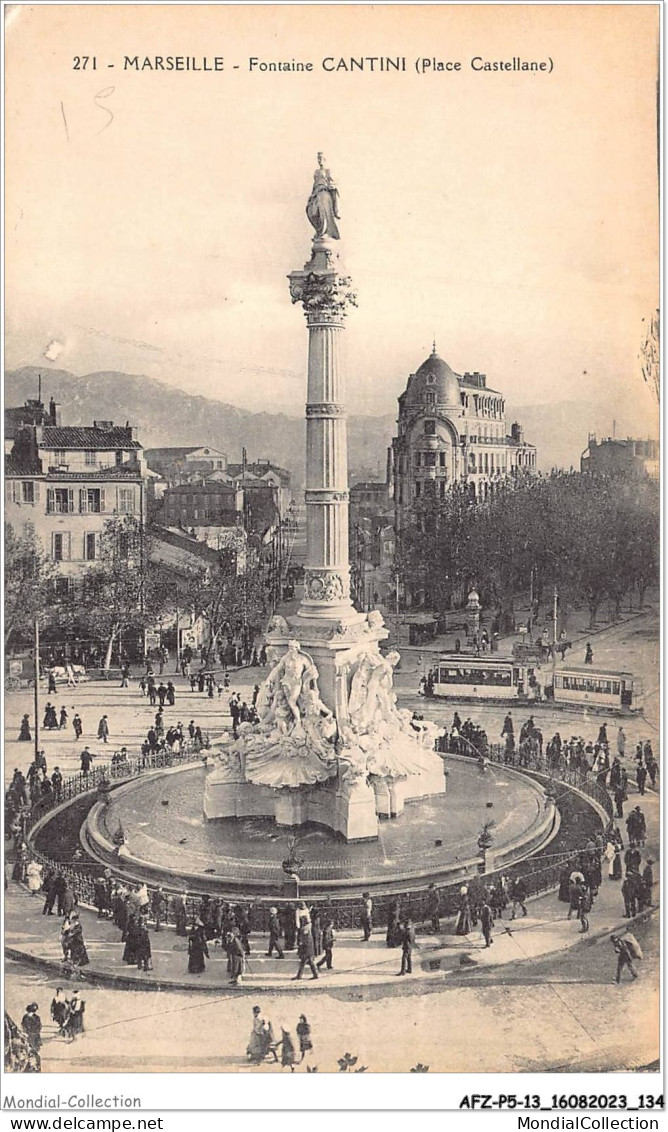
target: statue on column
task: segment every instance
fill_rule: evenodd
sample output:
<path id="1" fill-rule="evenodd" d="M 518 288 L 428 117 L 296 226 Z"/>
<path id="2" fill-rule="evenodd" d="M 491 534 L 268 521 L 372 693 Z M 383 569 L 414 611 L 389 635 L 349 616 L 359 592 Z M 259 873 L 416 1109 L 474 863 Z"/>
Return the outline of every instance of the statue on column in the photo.
<path id="1" fill-rule="evenodd" d="M 329 170 L 324 165 L 325 159 L 323 153 L 317 153 L 318 167 L 314 174 L 313 187 L 306 206 L 306 214 L 318 237 L 326 236 L 338 240 L 340 236 L 337 221 L 340 217 L 338 207 L 339 195 L 338 190 Z"/>

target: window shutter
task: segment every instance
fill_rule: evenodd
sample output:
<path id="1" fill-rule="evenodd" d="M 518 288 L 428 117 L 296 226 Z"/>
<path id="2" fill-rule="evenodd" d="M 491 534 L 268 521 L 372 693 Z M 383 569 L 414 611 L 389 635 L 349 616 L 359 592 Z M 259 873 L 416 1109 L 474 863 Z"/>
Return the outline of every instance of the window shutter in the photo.
<path id="1" fill-rule="evenodd" d="M 54 489 L 51 488 L 47 488 L 47 513 L 53 513 L 55 509 L 55 502 Z"/>
<path id="2" fill-rule="evenodd" d="M 100 488 L 100 511 L 103 512 L 106 510 L 105 495 L 105 490 Z"/>
<path id="3" fill-rule="evenodd" d="M 80 513 L 87 513 L 87 496 L 86 489 L 79 489 L 79 509 Z"/>
<path id="4" fill-rule="evenodd" d="M 68 511 L 73 514 L 74 511 L 74 489 L 70 488 L 68 491 Z"/>
<path id="5" fill-rule="evenodd" d="M 38 503 L 40 499 L 40 484 L 35 480 L 33 485 L 34 497 L 34 503 Z"/>
<path id="6" fill-rule="evenodd" d="M 69 561 L 71 558 L 71 534 L 68 532 L 63 535 L 63 559 Z"/>
<path id="7" fill-rule="evenodd" d="M 83 537 L 82 559 L 86 560 L 87 556 L 87 536 L 85 532 L 82 537 Z"/>

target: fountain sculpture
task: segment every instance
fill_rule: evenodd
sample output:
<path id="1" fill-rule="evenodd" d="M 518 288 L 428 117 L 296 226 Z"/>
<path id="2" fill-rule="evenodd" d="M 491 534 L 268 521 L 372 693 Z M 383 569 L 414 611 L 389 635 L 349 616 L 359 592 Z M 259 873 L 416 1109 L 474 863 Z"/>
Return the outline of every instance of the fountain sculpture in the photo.
<path id="1" fill-rule="evenodd" d="M 348 542 L 348 479 L 343 374 L 338 351 L 348 309 L 356 304 L 356 295 L 339 259 L 339 196 L 321 153 L 306 211 L 315 232 L 310 261 L 289 275 L 291 301 L 303 305 L 309 333 L 306 421 L 306 482 L 307 552 L 303 601 L 297 614 L 287 619 L 275 615 L 266 632 L 267 653 L 272 666 L 256 702 L 259 723 L 241 725 L 239 736 L 215 747 L 205 784 L 204 811 L 207 819 L 269 815 L 286 827 L 314 821 L 337 831 L 349 841 L 377 839 L 379 817 L 397 817 L 407 800 L 446 792 L 443 762 L 433 749 L 438 729 L 432 724 L 412 721 L 411 713 L 397 709 L 392 670 L 400 658 L 396 651 L 383 655 L 378 644 L 389 636 L 380 612 L 358 613 L 351 602 Z"/>

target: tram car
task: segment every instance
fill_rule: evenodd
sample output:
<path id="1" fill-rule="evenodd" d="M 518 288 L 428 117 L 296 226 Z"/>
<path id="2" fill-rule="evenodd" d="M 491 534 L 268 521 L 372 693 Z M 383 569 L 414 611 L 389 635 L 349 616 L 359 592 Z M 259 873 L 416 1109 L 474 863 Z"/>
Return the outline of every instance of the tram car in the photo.
<path id="1" fill-rule="evenodd" d="M 628 672 L 616 672 L 600 669 L 589 665 L 555 669 L 551 687 L 547 693 L 557 703 L 566 703 L 638 712 L 643 710 L 643 688 L 641 679 Z"/>
<path id="2" fill-rule="evenodd" d="M 528 685 L 533 675 L 533 669 L 510 659 L 465 656 L 461 654 L 442 655 L 433 673 L 433 695 L 441 697 L 459 699 L 469 698 L 485 700 L 510 700 L 527 697 Z"/>

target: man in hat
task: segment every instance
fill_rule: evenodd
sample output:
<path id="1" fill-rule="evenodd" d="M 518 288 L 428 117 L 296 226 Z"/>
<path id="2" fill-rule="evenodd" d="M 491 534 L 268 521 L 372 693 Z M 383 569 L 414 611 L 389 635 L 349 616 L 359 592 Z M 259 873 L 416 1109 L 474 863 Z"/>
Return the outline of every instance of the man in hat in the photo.
<path id="1" fill-rule="evenodd" d="M 283 960 L 284 954 L 280 945 L 281 926 L 276 906 L 270 908 L 269 931 L 269 942 L 267 956 L 270 957 L 275 949 L 278 958 Z"/>
<path id="2" fill-rule="evenodd" d="M 613 934 L 610 938 L 617 957 L 616 983 L 620 984 L 623 968 L 627 967 L 634 981 L 639 977 L 633 966 L 633 955 L 629 943 L 624 939 L 617 935 Z"/>
<path id="3" fill-rule="evenodd" d="M 315 954 L 310 922 L 300 928 L 297 942 L 299 959 L 300 960 L 297 974 L 292 978 L 299 981 L 302 977 L 305 966 L 309 967 L 313 979 L 318 979 L 318 974 L 314 962 Z"/>
<path id="4" fill-rule="evenodd" d="M 412 956 L 413 950 L 416 945 L 416 939 L 415 930 L 410 919 L 406 919 L 404 923 L 401 940 L 402 954 L 400 976 L 407 974 L 412 974 Z"/>
<path id="5" fill-rule="evenodd" d="M 363 931 L 363 942 L 369 941 L 371 934 L 373 925 L 372 920 L 372 912 L 373 904 L 369 892 L 362 893 L 362 907 L 361 924 Z"/>

